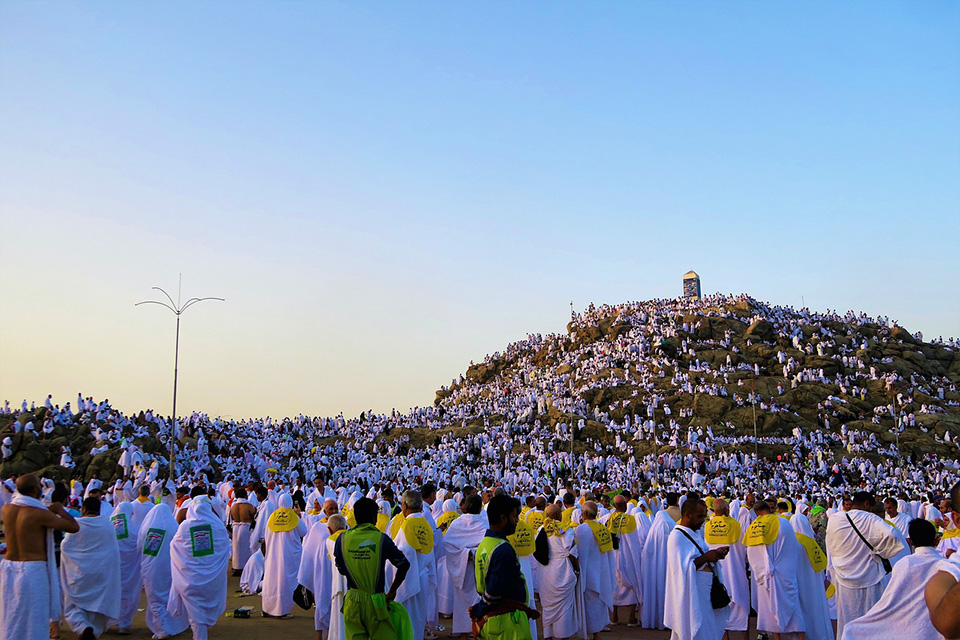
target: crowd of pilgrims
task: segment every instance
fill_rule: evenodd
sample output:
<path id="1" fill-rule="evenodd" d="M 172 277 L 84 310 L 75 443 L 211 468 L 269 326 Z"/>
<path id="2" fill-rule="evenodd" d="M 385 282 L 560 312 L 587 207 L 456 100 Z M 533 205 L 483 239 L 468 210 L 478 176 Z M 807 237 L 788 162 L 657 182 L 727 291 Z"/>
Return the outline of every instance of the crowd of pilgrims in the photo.
<path id="1" fill-rule="evenodd" d="M 757 617 L 753 628 L 779 638 L 874 639 L 895 628 L 901 638 L 939 639 L 923 597 L 925 583 L 940 571 L 960 583 L 960 487 L 956 470 L 941 474 L 935 488 L 954 482 L 952 492 L 934 489 L 928 500 L 914 499 L 890 486 L 878 493 L 825 486 L 810 492 L 773 491 L 766 477 L 751 482 L 769 493 L 728 490 L 640 490 L 561 478 L 534 491 L 512 492 L 495 481 L 448 490 L 428 482 L 397 494 L 394 483 L 375 483 L 368 490 L 327 485 L 321 475 L 304 484 L 278 473 L 264 484 L 229 479 L 213 484 L 199 477 L 181 486 L 104 487 L 98 482 L 66 484 L 43 481 L 39 500 L 67 504 L 82 527 L 57 539 L 64 620 L 85 639 L 98 637 L 114 624 L 122 635 L 131 632 L 142 594 L 146 595 L 146 625 L 158 640 L 190 630 L 200 640 L 225 612 L 228 571 L 240 577 L 238 595 L 257 597 L 263 617 L 289 619 L 296 604 L 312 611 L 317 639 L 348 640 L 347 634 L 342 608 L 349 581 L 334 556 L 338 534 L 357 526 L 353 511 L 360 499 L 374 500 L 379 509 L 376 525 L 399 549 L 405 575 L 394 596 L 408 613 L 413 639 L 432 639 L 448 625 L 452 636 L 473 632 L 470 609 L 481 601 L 473 563 L 479 544 L 491 533 L 486 508 L 495 496 L 515 496 L 520 510 L 516 532 L 508 538 L 517 556 L 529 609 L 540 611 L 539 623 L 530 619 L 530 637 L 598 639 L 615 625 L 672 630 L 673 639 L 747 638 L 752 609 Z M 722 608 L 711 607 L 711 573 L 702 574 L 694 563 L 703 554 L 730 596 Z M 4 606 L 27 606 L 29 589 L 5 585 Z M 205 528 L 208 535 L 199 554 L 194 533 Z M 296 598 L 297 589 L 311 592 L 315 605 Z M 397 569 L 387 564 L 384 583 L 390 585 Z M 890 560 L 886 573 L 879 558 Z"/>
<path id="2" fill-rule="evenodd" d="M 777 585 L 769 559 L 760 572 L 746 552 L 718 562 L 736 606 L 761 612 L 762 630 L 821 637 L 838 608 L 823 584 L 837 584 L 827 536 L 827 519 L 850 508 L 844 501 L 859 490 L 894 501 L 896 513 L 933 523 L 943 552 L 953 550 L 958 517 L 945 497 L 959 475 L 956 457 L 926 453 L 901 456 L 895 444 L 876 432 L 928 428 L 923 415 L 957 411 L 958 386 L 946 376 L 904 376 L 890 363 L 864 354 L 893 340 L 890 319 L 771 306 L 743 296 L 715 296 L 699 300 L 660 300 L 594 307 L 573 316 L 569 334 L 531 335 L 488 357 L 440 391 L 437 404 L 400 413 L 234 420 L 195 412 L 176 421 L 176 473 L 170 478 L 166 454 L 174 422 L 152 410 L 128 416 L 104 402 L 81 395 L 60 407 L 48 396 L 41 411 L 24 400 L 18 410 L 6 403 L 0 412 L 14 417 L 13 433 L 51 439 L 59 427 L 90 429 L 93 456 L 119 450 L 117 481 L 87 479 L 80 468 L 66 487 L 42 478 L 46 501 L 58 490 L 79 515 L 84 497 L 98 497 L 104 515 L 120 516 L 133 541 L 151 517 L 173 529 L 187 517 L 219 522 L 231 536 L 229 555 L 245 592 L 262 594 L 266 615 L 287 616 L 298 582 L 317 591 L 316 628 L 325 635 L 338 628 L 330 604 L 343 586 L 323 547 L 331 521 L 349 527 L 352 503 L 363 496 L 379 501 L 383 512 L 380 526 L 393 537 L 403 537 L 399 497 L 416 489 L 436 539 L 429 553 L 397 543 L 419 563 L 404 594 L 410 601 L 416 638 L 431 637 L 443 615 L 453 615 L 452 633 L 469 633 L 468 606 L 477 600 L 466 565 L 485 530 L 484 505 L 496 491 L 520 499 L 534 539 L 549 529 L 546 564 L 531 550 L 521 557 L 533 607 L 540 604 L 544 637 L 593 636 L 608 625 L 615 606 L 626 623 L 663 629 L 670 613 L 666 542 L 687 497 L 704 497 L 714 516 L 734 518 L 744 534 L 757 514 L 751 502 L 767 496 L 797 534 L 808 532 L 828 558 L 817 593 L 831 617 L 804 626 L 803 616 L 772 621 L 769 597 Z M 818 404 L 818 429 L 758 436 L 728 424 L 702 425 L 692 419 L 692 399 L 699 394 L 728 397 L 740 406 L 755 406 L 758 415 L 797 411 L 785 397 L 788 391 L 809 383 L 828 385 L 832 392 Z M 773 366 L 750 365 L 738 357 L 742 343 L 729 331 L 721 338 L 696 338 L 702 320 L 685 321 L 689 317 L 765 320 L 775 331 Z M 101 623 L 129 629 L 141 588 L 152 589 L 136 566 L 140 556 L 120 550 L 122 596 Z M 155 602 L 148 609 L 148 623 L 158 638 L 182 631 L 190 620 Z M 588 550 L 593 519 L 609 528 L 613 517 L 616 549 Z M 880 383 L 890 399 L 857 416 L 850 399 L 865 399 L 867 386 Z M 299 526 L 277 533 L 266 526 L 274 509 L 295 509 Z M 606 323 L 626 327 L 608 338 L 577 341 L 577 333 Z M 632 388 L 630 398 L 597 405 L 595 389 Z M 813 355 L 843 363 L 832 376 L 802 363 Z M 554 560 L 594 553 L 599 572 Z M 723 349 L 733 354 L 719 364 L 696 358 L 697 350 Z M 748 383 L 777 377 L 776 392 L 765 396 Z M 59 465 L 73 470 L 78 452 L 64 445 Z M 895 522 L 903 553 L 909 553 L 907 520 Z M 934 432 L 935 441 L 956 451 L 956 433 Z M 0 484 L 0 504 L 14 496 L 14 478 Z M 16 454 L 14 436 L 0 442 L 4 460 Z M 244 503 L 256 514 L 247 523 L 233 517 Z M 852 418 L 879 426 L 877 431 L 847 427 Z M 603 426 L 603 436 L 584 436 L 586 422 Z M 438 432 L 428 443 L 410 436 L 420 429 Z M 756 456 L 758 446 L 778 448 L 780 456 Z M 740 631 L 743 615 L 731 615 L 728 629 Z M 960 347 L 953 339 L 933 343 L 951 351 Z M 767 591 L 767 608 L 758 608 L 757 595 Z M 753 316 L 734 313 L 745 302 Z M 496 371 L 495 375 L 475 375 L 481 367 Z M 548 526 L 558 510 L 560 526 Z M 858 331 L 870 324 L 871 336 Z"/>

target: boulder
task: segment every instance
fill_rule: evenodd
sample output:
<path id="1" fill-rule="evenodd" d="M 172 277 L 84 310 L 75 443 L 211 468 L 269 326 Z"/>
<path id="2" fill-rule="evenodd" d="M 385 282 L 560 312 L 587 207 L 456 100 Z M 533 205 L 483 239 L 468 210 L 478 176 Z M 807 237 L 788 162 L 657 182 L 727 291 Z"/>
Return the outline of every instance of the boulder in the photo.
<path id="1" fill-rule="evenodd" d="M 745 333 L 744 337 L 748 339 L 759 339 L 765 342 L 772 343 L 776 341 L 777 335 L 776 330 L 770 322 L 760 319 L 751 322 Z"/>

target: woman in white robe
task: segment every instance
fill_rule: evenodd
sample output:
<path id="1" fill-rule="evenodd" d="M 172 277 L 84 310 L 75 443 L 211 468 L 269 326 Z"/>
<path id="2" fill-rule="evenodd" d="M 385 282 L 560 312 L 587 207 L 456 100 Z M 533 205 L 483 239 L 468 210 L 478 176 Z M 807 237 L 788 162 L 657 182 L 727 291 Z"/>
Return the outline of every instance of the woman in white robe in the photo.
<path id="1" fill-rule="evenodd" d="M 140 565 L 147 602 L 145 614 L 147 626 L 157 639 L 169 637 L 185 631 L 189 624 L 185 618 L 172 616 L 167 607 L 171 583 L 170 547 L 173 537 L 177 534 L 178 526 L 168 505 L 160 504 L 154 506 L 144 519 L 140 529 L 137 546 L 140 551 Z"/>
<path id="2" fill-rule="evenodd" d="M 278 508 L 271 514 L 265 533 L 264 579 L 261 592 L 263 611 L 267 616 L 280 617 L 287 616 L 294 607 L 293 594 L 298 584 L 298 575 L 302 551 L 302 539 L 306 534 L 306 524 L 294 513 L 292 497 L 288 494 L 283 494 L 279 499 Z"/>
<path id="3" fill-rule="evenodd" d="M 188 618 L 195 640 L 206 640 L 208 628 L 214 626 L 226 609 L 227 569 L 229 560 L 230 542 L 223 522 L 213 513 L 209 498 L 201 495 L 194 498 L 188 510 L 186 518 L 180 525 L 170 547 L 172 576 L 172 583 L 168 605 L 171 615 Z"/>
<path id="4" fill-rule="evenodd" d="M 134 615 L 139 605 L 142 586 L 140 559 L 140 551 L 138 547 L 139 527 L 133 516 L 133 505 L 129 502 L 121 502 L 112 513 L 110 519 L 115 528 L 121 561 L 121 599 L 120 616 L 118 620 L 118 627 L 122 632 L 131 629 Z"/>

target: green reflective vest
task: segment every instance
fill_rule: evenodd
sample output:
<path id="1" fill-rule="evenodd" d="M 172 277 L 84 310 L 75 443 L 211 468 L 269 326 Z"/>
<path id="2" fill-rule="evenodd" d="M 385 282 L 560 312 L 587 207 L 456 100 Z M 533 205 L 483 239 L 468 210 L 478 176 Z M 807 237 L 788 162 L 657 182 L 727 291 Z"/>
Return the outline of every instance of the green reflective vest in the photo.
<path id="1" fill-rule="evenodd" d="M 503 539 L 492 537 L 484 537 L 478 547 L 475 554 L 475 581 L 478 594 L 482 596 L 486 589 L 486 577 L 489 566 L 490 557 L 495 549 L 508 541 Z"/>
<path id="2" fill-rule="evenodd" d="M 363 524 L 354 529 L 344 531 L 341 535 L 341 549 L 345 565 L 351 580 L 358 589 L 370 594 L 375 593 L 377 579 L 381 564 L 382 533 L 372 524 Z"/>
<path id="3" fill-rule="evenodd" d="M 486 578 L 489 567 L 490 559 L 494 551 L 502 544 L 507 543 L 507 540 L 494 537 L 484 537 L 477 549 L 475 556 L 475 576 L 476 586 L 478 594 L 482 596 L 486 589 Z M 522 573 L 519 578 L 524 582 L 524 586 L 526 597 L 524 605 L 529 597 L 529 592 Z"/>

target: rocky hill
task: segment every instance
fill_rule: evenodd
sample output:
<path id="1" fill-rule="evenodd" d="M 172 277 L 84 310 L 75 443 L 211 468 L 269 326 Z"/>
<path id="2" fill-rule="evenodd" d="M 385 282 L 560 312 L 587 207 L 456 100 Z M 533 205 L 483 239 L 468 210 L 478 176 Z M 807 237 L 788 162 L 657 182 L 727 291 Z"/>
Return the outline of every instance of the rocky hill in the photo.
<path id="1" fill-rule="evenodd" d="M 568 429 L 574 430 L 574 451 L 606 451 L 620 456 L 645 455 L 655 450 L 651 436 L 617 440 L 626 425 L 644 424 L 648 436 L 655 423 L 660 452 L 690 447 L 690 434 L 712 433 L 719 447 L 754 449 L 751 437 L 756 427 L 761 455 L 774 455 L 790 449 L 793 433 L 819 430 L 829 434 L 861 434 L 856 440 L 873 439 L 869 455 L 888 454 L 898 440 L 902 455 L 933 453 L 957 459 L 960 434 L 960 351 L 955 343 L 931 343 L 891 322 L 855 314 L 818 313 L 768 305 L 745 296 L 708 298 L 702 301 L 662 300 L 592 307 L 572 318 L 565 334 L 531 335 L 468 367 L 462 376 L 437 391 L 434 407 L 394 417 L 382 416 L 373 432 L 368 418 L 346 422 L 357 427 L 356 440 L 367 448 L 400 442 L 400 450 L 427 448 L 444 434 L 463 439 L 492 425 L 540 423 L 554 428 L 555 448 L 570 448 Z M 50 435 L 41 433 L 47 410 L 40 408 L 26 414 L 0 416 L 0 440 L 9 436 L 12 453 L 0 466 L 0 477 L 38 470 L 51 477 L 117 478 L 120 452 L 115 443 L 106 451 L 91 457 L 93 416 L 89 412 L 82 421 L 55 425 Z M 151 433 L 135 440 L 146 453 L 160 451 L 155 425 L 139 414 L 128 418 Z M 77 466 L 74 472 L 59 466 L 60 449 L 69 444 Z M 341 433 L 313 433 L 313 442 L 326 442 L 347 437 Z M 14 419 L 22 425 L 32 421 L 37 433 L 14 433 Z M 197 442 L 185 436 L 183 445 Z M 844 445 L 835 437 L 834 449 Z"/>

